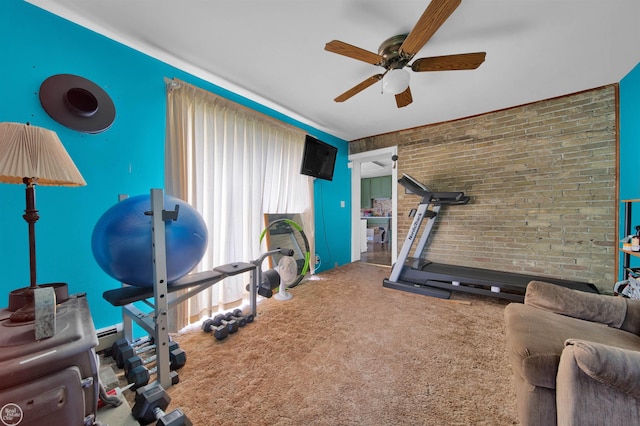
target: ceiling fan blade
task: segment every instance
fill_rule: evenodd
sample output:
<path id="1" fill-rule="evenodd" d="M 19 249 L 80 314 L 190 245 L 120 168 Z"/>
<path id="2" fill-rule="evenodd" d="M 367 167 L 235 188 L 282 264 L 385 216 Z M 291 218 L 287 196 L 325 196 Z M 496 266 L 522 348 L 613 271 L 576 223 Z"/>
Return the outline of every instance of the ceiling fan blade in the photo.
<path id="1" fill-rule="evenodd" d="M 382 63 L 383 59 L 380 55 L 338 40 L 333 40 L 325 45 L 325 50 L 365 62 L 371 64 L 376 65 Z"/>
<path id="2" fill-rule="evenodd" d="M 412 98 L 411 92 L 409 87 L 407 87 L 407 89 L 401 93 L 395 95 L 396 103 L 398 108 L 401 108 L 406 106 L 412 103 L 413 99 Z"/>
<path id="3" fill-rule="evenodd" d="M 334 99 L 335 102 L 343 102 L 372 85 L 378 81 L 382 78 L 383 74 L 378 74 L 373 76 L 372 76 L 353 87 L 345 92 Z"/>
<path id="4" fill-rule="evenodd" d="M 462 70 L 470 70 L 478 68 L 485 61 L 486 52 L 474 52 L 476 53 L 457 54 L 442 56 L 422 58 L 415 60 L 411 66 L 412 70 L 416 72 L 433 71 Z"/>
<path id="5" fill-rule="evenodd" d="M 432 0 L 426 9 L 399 49 L 402 54 L 412 56 L 416 54 L 450 16 L 460 4 L 462 0 Z"/>

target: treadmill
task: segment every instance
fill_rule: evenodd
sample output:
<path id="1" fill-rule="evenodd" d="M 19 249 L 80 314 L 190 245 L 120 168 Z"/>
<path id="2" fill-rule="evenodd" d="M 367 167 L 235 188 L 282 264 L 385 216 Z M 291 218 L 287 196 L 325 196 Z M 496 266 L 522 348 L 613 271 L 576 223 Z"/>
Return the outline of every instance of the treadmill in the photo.
<path id="1" fill-rule="evenodd" d="M 592 284 L 552 278 L 477 268 L 436 263 L 420 258 L 437 218 L 438 213 L 443 205 L 465 205 L 471 199 L 462 192 L 435 192 L 405 173 L 397 182 L 404 187 L 408 193 L 412 193 L 421 197 L 418 208 L 411 211 L 413 220 L 407 236 L 389 277 L 383 280 L 384 287 L 435 297 L 448 299 L 453 291 L 460 291 L 522 302 L 529 282 L 535 280 L 543 281 L 570 288 L 592 293 L 598 293 L 598 289 Z M 411 257 L 409 253 L 417 238 L 420 230 L 426 219 L 425 228 Z"/>

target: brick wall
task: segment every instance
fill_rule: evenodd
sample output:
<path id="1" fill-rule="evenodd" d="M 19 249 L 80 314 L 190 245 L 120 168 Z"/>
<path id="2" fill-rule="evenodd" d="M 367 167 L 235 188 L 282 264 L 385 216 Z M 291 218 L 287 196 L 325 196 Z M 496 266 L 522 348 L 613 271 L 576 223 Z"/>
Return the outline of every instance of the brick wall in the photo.
<path id="1" fill-rule="evenodd" d="M 445 191 L 463 191 L 472 198 L 468 205 L 443 207 L 424 255 L 428 259 L 437 262 L 570 279 L 593 283 L 602 290 L 612 291 L 617 245 L 615 241 L 617 144 L 616 133 L 616 85 L 456 121 L 416 128 L 350 142 L 350 152 L 355 153 L 398 145 L 398 173 L 408 173 L 434 190 Z M 403 243 L 411 221 L 407 214 L 419 201 L 416 196 L 408 195 L 400 187 L 398 203 L 398 244 Z"/>

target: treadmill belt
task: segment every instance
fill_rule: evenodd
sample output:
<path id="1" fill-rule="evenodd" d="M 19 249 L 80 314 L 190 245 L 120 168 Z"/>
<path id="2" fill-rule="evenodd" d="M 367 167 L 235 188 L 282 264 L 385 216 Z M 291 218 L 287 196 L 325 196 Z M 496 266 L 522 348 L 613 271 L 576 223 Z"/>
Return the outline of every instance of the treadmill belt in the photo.
<path id="1" fill-rule="evenodd" d="M 592 284 L 559 279 L 500 271 L 435 263 L 426 263 L 417 274 L 426 280 L 431 280 L 449 282 L 459 282 L 463 284 L 479 285 L 484 286 L 494 286 L 505 290 L 517 292 L 524 294 L 526 287 L 530 281 L 535 280 L 548 282 L 570 288 L 593 293 L 598 293 L 597 287 Z"/>

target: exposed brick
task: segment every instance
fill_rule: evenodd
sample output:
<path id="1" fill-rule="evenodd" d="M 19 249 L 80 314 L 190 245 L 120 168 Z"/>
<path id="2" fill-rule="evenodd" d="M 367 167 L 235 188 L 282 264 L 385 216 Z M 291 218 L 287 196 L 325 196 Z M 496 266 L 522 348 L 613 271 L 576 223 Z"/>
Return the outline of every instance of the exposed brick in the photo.
<path id="1" fill-rule="evenodd" d="M 392 146 L 398 146 L 398 173 L 407 173 L 436 190 L 463 191 L 472 198 L 468 205 L 443 207 L 424 255 L 432 261 L 576 280 L 593 283 L 603 290 L 610 291 L 614 282 L 616 242 L 615 234 L 616 212 L 616 102 L 614 85 L 603 88 L 456 121 L 410 129 L 350 142 L 350 153 L 356 153 Z M 417 205 L 418 199 L 400 189 L 398 197 L 398 238 L 401 245 L 411 223 L 406 213 Z"/>

